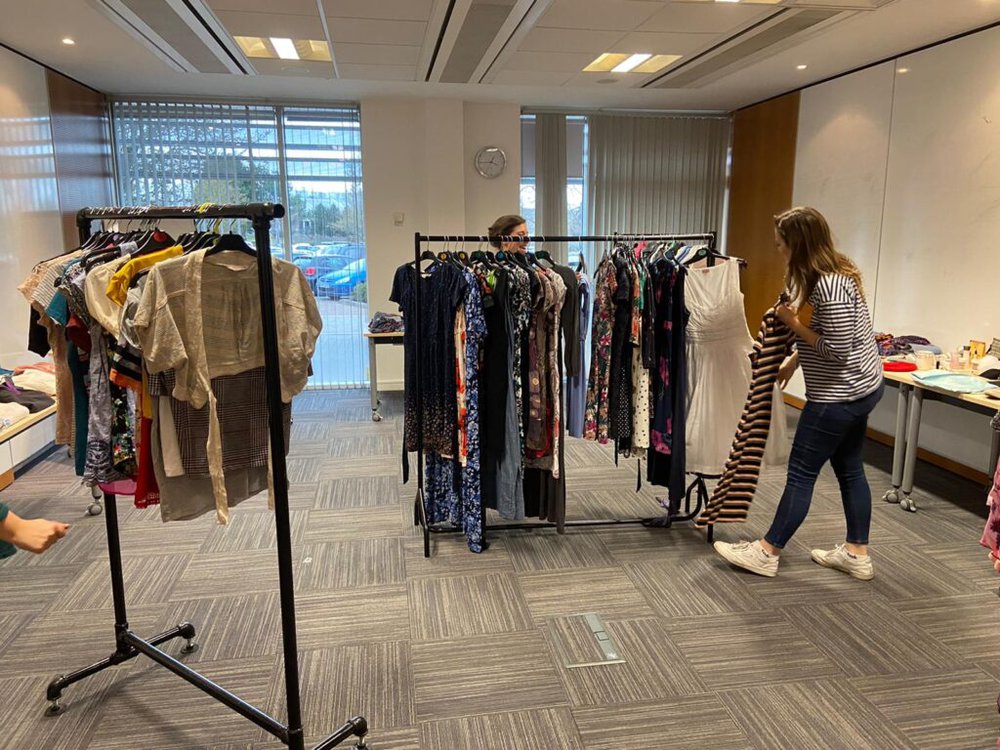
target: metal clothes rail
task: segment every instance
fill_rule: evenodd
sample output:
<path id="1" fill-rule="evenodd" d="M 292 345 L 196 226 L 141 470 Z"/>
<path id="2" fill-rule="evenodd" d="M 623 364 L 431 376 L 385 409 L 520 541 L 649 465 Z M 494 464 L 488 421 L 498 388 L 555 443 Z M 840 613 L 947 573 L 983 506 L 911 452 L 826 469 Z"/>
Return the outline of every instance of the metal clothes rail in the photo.
<path id="1" fill-rule="evenodd" d="M 414 322 L 414 346 L 419 352 L 421 345 L 421 276 L 419 269 L 422 245 L 429 243 L 483 243 L 502 242 L 535 243 L 673 241 L 701 241 L 707 243 L 710 251 L 715 251 L 717 236 L 715 232 L 674 234 L 618 233 L 607 235 L 538 235 L 534 236 L 442 235 L 424 235 L 417 232 L 414 237 L 414 264 L 416 268 L 414 290 L 416 318 Z M 586 519 L 564 521 L 563 527 L 585 527 L 642 525 L 649 527 L 669 528 L 676 522 L 693 521 L 710 500 L 706 479 L 717 479 L 720 475 L 693 473 L 694 479 L 686 488 L 684 513 L 668 513 L 661 516 L 634 518 Z M 428 521 L 425 499 L 424 476 L 423 393 L 421 385 L 421 363 L 418 357 L 415 372 L 417 449 L 417 492 L 414 503 L 414 524 L 423 527 L 424 557 L 430 557 L 430 538 L 433 533 L 452 533 L 462 530 L 454 525 L 431 525 Z M 555 522 L 540 521 L 535 522 L 504 524 L 488 527 L 494 531 L 516 530 L 558 527 Z M 481 506 L 483 537 L 485 543 L 487 528 L 485 506 Z M 712 542 L 714 526 L 708 526 L 707 541 Z M 709 254 L 709 264 L 713 263 L 714 256 Z M 692 496 L 695 504 L 692 510 Z"/>
<path id="2" fill-rule="evenodd" d="M 276 524 L 284 671 L 288 720 L 284 724 L 220 686 L 160 649 L 161 644 L 179 637 L 187 640 L 183 654 L 196 650 L 194 625 L 187 621 L 147 640 L 134 633 L 128 625 L 116 501 L 114 494 L 105 494 L 105 516 L 115 618 L 116 650 L 106 659 L 52 681 L 47 689 L 48 715 L 59 714 L 63 709 L 59 701 L 66 687 L 98 672 L 143 654 L 262 728 L 293 750 L 305 750 L 301 711 L 287 476 L 280 384 L 280 367 L 269 232 L 271 221 L 284 217 L 283 205 L 254 203 L 237 205 L 210 205 L 177 208 L 139 207 L 84 208 L 77 213 L 77 221 L 81 244 L 90 239 L 92 220 L 203 219 L 248 219 L 252 221 L 255 237 L 265 362 L 265 377 Z M 357 736 L 356 748 L 366 748 L 367 722 L 363 717 L 352 717 L 312 750 L 330 750 L 352 736 Z"/>

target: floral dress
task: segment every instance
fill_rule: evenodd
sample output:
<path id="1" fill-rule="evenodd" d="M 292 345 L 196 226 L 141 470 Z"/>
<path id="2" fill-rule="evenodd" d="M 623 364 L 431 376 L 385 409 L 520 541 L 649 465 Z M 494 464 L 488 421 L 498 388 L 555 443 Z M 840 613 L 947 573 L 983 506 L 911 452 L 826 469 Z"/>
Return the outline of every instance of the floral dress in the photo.
<path id="1" fill-rule="evenodd" d="M 594 279 L 594 306 L 592 330 L 592 354 L 584 422 L 584 439 L 593 440 L 606 444 L 609 440 L 609 395 L 611 356 L 611 348 L 617 286 L 615 267 L 611 259 L 604 259 L 597 268 Z"/>

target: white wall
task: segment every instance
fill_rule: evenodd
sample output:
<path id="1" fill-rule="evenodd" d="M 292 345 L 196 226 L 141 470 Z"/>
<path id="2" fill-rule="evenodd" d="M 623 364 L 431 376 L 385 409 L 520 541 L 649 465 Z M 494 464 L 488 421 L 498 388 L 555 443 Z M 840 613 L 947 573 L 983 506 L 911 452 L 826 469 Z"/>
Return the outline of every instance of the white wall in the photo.
<path id="1" fill-rule="evenodd" d="M 975 338 L 987 340 L 1000 335 L 1000 308 L 996 294 L 996 279 L 1000 277 L 1000 92 L 1000 29 L 992 29 L 806 90 L 801 97 L 794 203 L 815 205 L 829 217 L 842 249 L 858 260 L 864 273 L 877 331 L 922 335 L 944 348 L 953 348 Z M 922 422 L 920 446 L 978 470 L 992 472 L 988 466 L 990 433 L 987 418 L 952 407 L 929 403 Z M 895 390 L 891 390 L 871 418 L 872 427 L 891 434 L 894 430 Z M 792 394 L 802 395 L 800 382 L 789 389 Z"/>
<path id="2" fill-rule="evenodd" d="M 473 103 L 446 99 L 370 99 L 361 102 L 362 151 L 364 183 L 366 245 L 368 254 L 369 316 L 378 310 L 397 312 L 396 305 L 388 300 L 396 267 L 413 259 L 413 233 L 456 234 L 482 234 L 498 215 L 518 211 L 520 172 L 520 109 L 517 105 Z M 507 172 L 496 180 L 485 180 L 475 172 L 472 159 L 476 151 L 484 145 L 498 145 L 508 154 Z M 378 353 L 378 379 L 380 390 L 402 389 L 402 351 L 397 347 L 380 347 Z M 393 215 L 404 213 L 403 223 L 396 226 Z"/>
<path id="3" fill-rule="evenodd" d="M 3 228 L 3 239 L 0 243 L 0 277 L 3 281 L 0 306 L 0 365 L 11 365 L 3 355 L 25 351 L 30 307 L 15 288 L 25 277 L 36 262 L 64 251 L 59 211 L 47 87 L 44 69 L 29 60 L 0 47 L 0 224 Z"/>

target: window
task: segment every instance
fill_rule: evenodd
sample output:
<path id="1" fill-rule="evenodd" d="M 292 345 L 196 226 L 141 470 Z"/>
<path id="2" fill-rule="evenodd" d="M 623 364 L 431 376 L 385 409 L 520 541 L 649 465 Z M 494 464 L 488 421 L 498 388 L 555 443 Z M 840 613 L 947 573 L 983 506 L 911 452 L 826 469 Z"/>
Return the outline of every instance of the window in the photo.
<path id="1" fill-rule="evenodd" d="M 366 387 L 369 355 L 362 336 L 367 318 L 367 287 L 359 115 L 357 108 L 300 108 L 247 105 L 121 101 L 113 104 L 114 132 L 117 146 L 120 201 L 128 205 L 188 205 L 204 203 L 280 202 L 287 206 L 286 219 L 271 224 L 272 253 L 295 263 L 301 269 L 316 297 L 325 324 L 313 360 L 312 387 Z M 231 227 L 253 243 L 253 228 L 244 220 Z"/>

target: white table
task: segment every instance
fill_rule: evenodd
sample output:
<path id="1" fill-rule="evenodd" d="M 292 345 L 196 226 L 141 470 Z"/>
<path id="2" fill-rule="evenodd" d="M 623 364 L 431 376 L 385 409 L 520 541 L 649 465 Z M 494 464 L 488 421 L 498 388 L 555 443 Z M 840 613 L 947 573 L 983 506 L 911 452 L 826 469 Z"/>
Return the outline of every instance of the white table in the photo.
<path id="1" fill-rule="evenodd" d="M 380 400 L 378 394 L 377 367 L 377 358 L 376 351 L 378 345 L 386 344 L 393 345 L 402 345 L 404 340 L 404 332 L 378 333 L 373 333 L 365 331 L 364 336 L 368 340 L 369 354 L 370 386 L 372 417 L 372 421 L 379 422 L 383 419 L 379 412 Z"/>
<path id="2" fill-rule="evenodd" d="M 911 496 L 916 468 L 918 444 L 923 401 L 927 399 L 942 401 L 983 414 L 992 415 L 1000 409 L 1000 401 L 984 395 L 959 394 L 934 388 L 912 377 L 912 373 L 884 372 L 886 383 L 898 385 L 898 397 L 892 469 L 892 488 L 883 495 L 885 502 L 898 503 L 906 510 L 916 511 L 917 507 Z M 989 427 L 991 435 L 991 456 L 987 474 L 992 476 L 1000 453 L 1000 434 Z"/>

